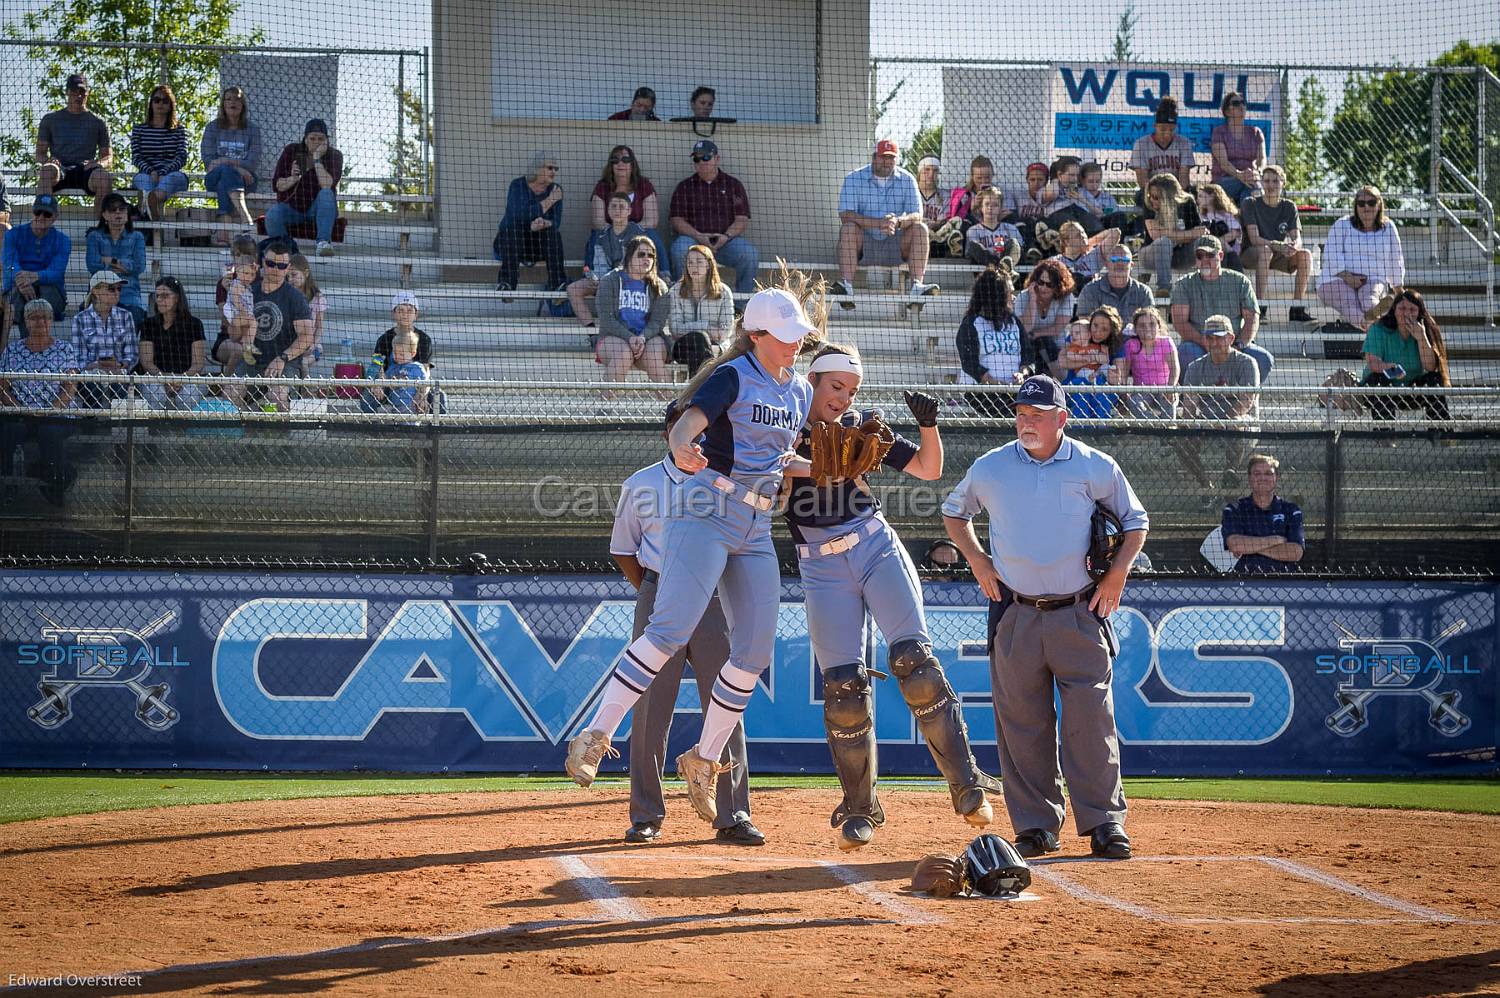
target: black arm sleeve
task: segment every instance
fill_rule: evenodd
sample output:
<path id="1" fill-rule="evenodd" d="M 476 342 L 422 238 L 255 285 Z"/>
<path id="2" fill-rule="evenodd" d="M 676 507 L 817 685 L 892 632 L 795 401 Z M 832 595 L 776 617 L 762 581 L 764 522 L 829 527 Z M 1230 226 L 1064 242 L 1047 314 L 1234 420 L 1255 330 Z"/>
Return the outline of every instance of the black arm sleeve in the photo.
<path id="1" fill-rule="evenodd" d="M 966 316 L 958 329 L 956 343 L 961 369 L 977 383 L 982 383 L 987 370 L 979 362 L 979 349 L 977 329 L 971 316 Z"/>

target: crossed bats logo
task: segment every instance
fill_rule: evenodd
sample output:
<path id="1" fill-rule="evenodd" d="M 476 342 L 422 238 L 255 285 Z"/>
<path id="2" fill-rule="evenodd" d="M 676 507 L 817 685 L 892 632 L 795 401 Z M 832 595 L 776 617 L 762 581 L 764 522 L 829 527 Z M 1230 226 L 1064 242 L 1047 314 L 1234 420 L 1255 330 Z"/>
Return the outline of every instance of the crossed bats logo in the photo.
<path id="1" fill-rule="evenodd" d="M 1431 669 L 1412 672 L 1388 663 L 1407 661 L 1429 662 L 1442 659 L 1440 648 L 1443 642 L 1466 627 L 1467 621 L 1459 618 L 1430 640 L 1406 637 L 1392 639 L 1359 637 L 1339 623 L 1334 624 L 1343 635 L 1339 642 L 1340 649 L 1373 663 L 1372 667 L 1346 677 L 1334 694 L 1338 707 L 1325 721 L 1328 728 L 1341 737 L 1352 737 L 1368 726 L 1370 704 L 1379 698 L 1390 696 L 1419 696 L 1428 706 L 1428 723 L 1444 737 L 1456 737 L 1470 727 L 1471 719 L 1456 708 L 1463 695 L 1458 690 L 1438 691 L 1444 675 L 1441 670 Z"/>
<path id="2" fill-rule="evenodd" d="M 41 632 L 44 641 L 60 646 L 71 635 L 73 646 L 100 649 L 115 647 L 124 649 L 124 657 L 99 655 L 70 658 L 67 665 L 71 674 L 59 676 L 60 664 L 47 665 L 37 685 L 43 698 L 26 710 L 28 717 L 40 727 L 51 730 L 66 724 L 74 715 L 73 699 L 85 690 L 115 687 L 126 689 L 136 696 L 135 718 L 144 726 L 155 731 L 164 731 L 180 721 L 180 712 L 168 702 L 170 684 L 163 682 L 148 685 L 155 660 L 148 638 L 169 626 L 175 620 L 175 612 L 169 611 L 138 629 L 65 626 L 40 613 L 47 625 Z"/>

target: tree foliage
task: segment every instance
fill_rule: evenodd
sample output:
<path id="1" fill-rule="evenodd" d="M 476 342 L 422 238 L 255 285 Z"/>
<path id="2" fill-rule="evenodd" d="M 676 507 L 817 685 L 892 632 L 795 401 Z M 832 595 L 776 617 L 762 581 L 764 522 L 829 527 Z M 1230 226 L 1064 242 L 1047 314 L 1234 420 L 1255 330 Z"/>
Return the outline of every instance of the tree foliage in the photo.
<path id="1" fill-rule="evenodd" d="M 931 124 L 931 112 L 924 112 L 917 129 L 903 150 L 901 165 L 915 176 L 917 169 L 917 165 L 921 158 L 928 156 L 941 157 L 943 127 L 941 123 Z"/>
<path id="2" fill-rule="evenodd" d="M 1442 106 L 1439 120 L 1440 152 L 1471 178 L 1477 171 L 1476 78 L 1473 74 L 1437 75 L 1413 69 L 1377 74 L 1354 74 L 1346 82 L 1342 102 L 1322 140 L 1328 164 L 1346 189 L 1369 183 L 1385 190 L 1428 189 L 1432 157 L 1431 134 L 1433 90 L 1438 87 Z M 1463 40 L 1431 64 L 1442 67 L 1485 66 L 1493 72 L 1500 66 L 1500 43 L 1475 46 Z"/>
<path id="3" fill-rule="evenodd" d="M 405 124 L 405 135 L 399 138 L 393 135 L 389 142 L 387 163 L 390 178 L 399 178 L 400 182 L 382 183 L 382 193 L 422 195 L 431 193 L 427 188 L 427 165 L 423 157 L 422 138 L 424 134 L 430 147 L 433 138 L 432 121 L 425 107 L 421 94 L 411 89 L 393 85 L 392 89 L 397 99 Z"/>
<path id="4" fill-rule="evenodd" d="M 1114 62 L 1121 63 L 1133 61 L 1135 54 L 1133 46 L 1133 31 L 1139 19 L 1133 0 L 1128 1 L 1118 20 L 1112 47 L 1111 58 Z"/>
<path id="5" fill-rule="evenodd" d="M 1294 190 L 1316 189 L 1325 186 L 1327 169 L 1322 142 L 1327 113 L 1328 97 L 1319 79 L 1313 75 L 1307 75 L 1300 83 L 1297 96 L 1297 109 L 1285 142 L 1285 167 L 1289 187 Z"/>
<path id="6" fill-rule="evenodd" d="M 131 41 L 166 46 L 200 46 L 187 49 L 104 48 L 53 44 L 29 46 L 25 51 L 34 75 L 28 103 L 20 109 L 21 134 L 0 136 L 0 157 L 10 166 L 34 167 L 36 126 L 43 114 L 66 103 L 65 80 L 70 73 L 84 73 L 92 85 L 89 107 L 109 124 L 117 160 L 128 157 L 128 137 L 132 127 L 142 121 L 151 89 L 164 79 L 177 96 L 179 120 L 189 135 L 190 164 L 197 165 L 197 137 L 217 109 L 220 53 L 201 46 L 244 46 L 262 43 L 265 34 L 259 29 L 247 34 L 233 32 L 231 22 L 239 0 L 94 0 L 88 3 L 55 0 L 45 6 L 4 24 L 3 35 L 10 39 L 80 43 Z"/>

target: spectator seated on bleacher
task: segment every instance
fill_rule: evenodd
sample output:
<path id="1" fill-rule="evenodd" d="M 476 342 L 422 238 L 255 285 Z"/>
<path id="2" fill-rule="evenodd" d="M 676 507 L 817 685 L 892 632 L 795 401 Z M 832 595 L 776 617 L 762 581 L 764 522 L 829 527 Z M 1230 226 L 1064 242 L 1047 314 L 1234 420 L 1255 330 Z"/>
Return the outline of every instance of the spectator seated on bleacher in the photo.
<path id="1" fill-rule="evenodd" d="M 154 87 L 149 96 L 144 120 L 133 128 L 130 139 L 132 160 L 137 170 L 133 183 L 142 195 L 141 207 L 148 219 L 160 219 L 166 200 L 172 195 L 187 190 L 189 180 L 183 171 L 187 155 L 186 130 L 178 123 L 175 93 L 165 84 Z"/>
<path id="2" fill-rule="evenodd" d="M 1122 316 L 1134 315 L 1139 309 L 1153 307 L 1154 299 L 1150 288 L 1130 275 L 1133 257 L 1129 247 L 1122 243 L 1112 246 L 1105 256 L 1104 270 L 1083 286 L 1077 297 L 1077 307 L 1080 314 L 1090 314 L 1101 305 L 1111 305 Z"/>
<path id="3" fill-rule="evenodd" d="M 1241 263 L 1241 254 L 1244 243 L 1243 229 L 1238 208 L 1218 184 L 1207 184 L 1199 187 L 1196 193 L 1196 203 L 1201 223 L 1208 233 L 1218 238 L 1223 246 L 1223 265 L 1229 269 L 1243 273 L 1244 269 Z"/>
<path id="4" fill-rule="evenodd" d="M 418 297 L 411 291 L 402 290 L 395 293 L 391 303 L 392 316 L 394 325 L 377 339 L 372 356 L 373 365 L 383 370 L 390 367 L 394 362 L 393 344 L 396 337 L 409 332 L 417 337 L 415 360 L 430 369 L 433 365 L 434 345 L 429 335 L 415 325 L 420 309 Z"/>
<path id="5" fill-rule="evenodd" d="M 695 244 L 706 245 L 713 250 L 720 265 L 732 268 L 736 275 L 734 289 L 737 294 L 752 294 L 755 290 L 759 258 L 758 248 L 743 236 L 750 223 L 750 206 L 747 193 L 740 181 L 721 169 L 721 152 L 713 141 L 701 138 L 692 147 L 691 156 L 695 172 L 677 184 L 671 199 L 668 216 L 675 236 L 671 245 L 671 270 L 680 275 L 688 248 Z"/>
<path id="6" fill-rule="evenodd" d="M 331 256 L 334 252 L 333 241 L 342 239 L 342 232 L 334 225 L 338 220 L 337 187 L 343 172 L 343 153 L 330 145 L 327 125 L 323 120 L 314 118 L 306 123 L 302 141 L 284 146 L 273 171 L 272 184 L 277 200 L 267 211 L 264 224 L 264 233 L 272 238 L 309 238 L 307 223 L 311 222 L 318 255 Z"/>
<path id="7" fill-rule="evenodd" d="M 1055 377 L 1062 376 L 1062 368 L 1055 363 L 1067 341 L 1067 328 L 1074 312 L 1075 299 L 1073 294 L 1074 286 L 1070 272 L 1054 260 L 1043 260 L 1035 265 L 1028 275 L 1026 287 L 1016 299 L 1015 311 L 1023 328 L 1035 339 L 1043 343 L 1053 367 L 1048 373 Z"/>
<path id="8" fill-rule="evenodd" d="M 1059 250 L 1052 258 L 1069 270 L 1073 277 L 1075 286 L 1084 287 L 1105 269 L 1106 255 L 1119 244 L 1120 234 L 1119 229 L 1104 229 L 1088 237 L 1079 222 L 1069 220 L 1063 223 L 1057 231 Z"/>
<path id="9" fill-rule="evenodd" d="M 882 139 L 877 143 L 869 164 L 845 176 L 839 199 L 840 234 L 837 249 L 840 278 L 838 290 L 845 298 L 839 303 L 846 309 L 853 307 L 853 279 L 858 265 L 898 267 L 905 263 L 910 267 L 910 295 L 914 300 L 935 293 L 939 287 L 924 282 L 931 234 L 923 221 L 922 204 L 915 177 L 897 164 L 900 149 L 892 139 Z"/>
<path id="10" fill-rule="evenodd" d="M 219 334 L 209 352 L 211 361 L 224 363 L 224 359 L 219 356 L 220 347 L 226 340 L 228 332 L 228 322 L 223 312 L 227 302 L 229 289 L 238 278 L 239 261 L 244 260 L 258 273 L 258 245 L 254 236 L 247 232 L 234 237 L 230 252 L 230 258 L 215 286 L 215 309 L 220 325 Z M 225 365 L 225 372 L 232 371 L 238 355 Z M 252 273 L 243 283 L 247 286 L 255 278 Z"/>
<path id="11" fill-rule="evenodd" d="M 124 283 L 121 277 L 112 270 L 101 270 L 91 275 L 89 292 L 84 305 L 73 319 L 72 344 L 81 371 L 86 373 L 127 374 L 134 370 L 138 361 L 139 336 L 133 315 L 118 304 Z M 124 384 L 81 383 L 78 399 L 80 405 L 89 408 L 108 408 L 112 399 L 124 397 L 127 390 Z"/>
<path id="12" fill-rule="evenodd" d="M 1116 198 L 1103 187 L 1103 165 L 1092 161 L 1081 164 L 1078 197 L 1079 203 L 1097 219 L 1103 229 L 1116 228 L 1123 234 L 1130 230 L 1136 220 L 1131 214 L 1120 211 Z"/>
<path id="13" fill-rule="evenodd" d="M 1044 254 L 1037 241 L 1037 226 L 1043 223 L 1050 207 L 1043 200 L 1043 193 L 1049 177 L 1049 168 L 1045 163 L 1033 162 L 1026 167 L 1024 188 L 1009 192 L 1011 213 L 1008 220 L 1015 224 L 1022 235 L 1025 246 L 1023 253 L 1024 262 L 1033 263 L 1041 259 Z"/>
<path id="14" fill-rule="evenodd" d="M 1176 99 L 1169 96 L 1161 99 L 1154 113 L 1153 131 L 1137 139 L 1133 146 L 1129 165 L 1134 172 L 1139 190 L 1137 201 L 1143 207 L 1147 205 L 1146 196 L 1151 180 L 1162 173 L 1174 176 L 1180 190 L 1191 186 L 1191 173 L 1195 163 L 1194 149 L 1190 140 L 1178 133 L 1178 108 Z"/>
<path id="15" fill-rule="evenodd" d="M 179 375 L 194 377 L 204 375 L 207 362 L 205 335 L 202 322 L 191 313 L 186 290 L 175 277 L 164 276 L 156 282 L 154 290 L 155 311 L 143 322 L 138 352 L 140 373 L 151 375 Z M 142 384 L 142 394 L 147 401 L 158 408 L 184 410 L 193 409 L 202 394 L 200 385 L 173 382 Z"/>
<path id="16" fill-rule="evenodd" d="M 956 334 L 956 346 L 960 364 L 957 383 L 968 385 L 1004 385 L 1019 384 L 1032 374 L 1046 372 L 1058 353 L 1050 341 L 1034 338 L 1022 326 L 1012 308 L 1012 286 L 995 271 L 985 270 L 975 279 L 968 305 Z M 1000 393 L 967 392 L 964 399 L 978 415 L 994 418 L 1014 418 L 1014 396 Z"/>
<path id="17" fill-rule="evenodd" d="M 217 196 L 217 222 L 224 223 L 231 219 L 248 226 L 253 223 L 245 202 L 244 193 L 255 190 L 258 179 L 253 171 L 260 158 L 261 142 L 259 127 L 250 121 L 246 96 L 239 86 L 230 86 L 222 90 L 217 117 L 207 125 L 200 144 L 200 154 L 205 170 L 205 187 Z M 230 245 L 229 233 L 221 231 L 215 233 L 216 245 Z"/>
<path id="18" fill-rule="evenodd" d="M 0 250 L 0 294 L 4 295 L 4 319 L 0 326 L 0 342 L 4 341 L 12 323 L 20 324 L 21 310 L 27 302 L 41 298 L 50 304 L 55 321 L 61 321 L 66 305 L 64 281 L 71 252 L 71 242 L 68 236 L 54 225 L 57 212 L 57 201 L 53 195 L 39 195 L 33 200 L 31 224 L 6 230 Z"/>
<path id="19" fill-rule="evenodd" d="M 632 368 L 639 368 L 646 372 L 649 381 L 659 383 L 667 381 L 668 347 L 666 329 L 670 306 L 669 289 L 657 274 L 656 250 L 649 237 L 637 236 L 627 244 L 625 265 L 600 277 L 596 300 L 598 331 L 595 346 L 595 360 L 605 367 L 608 380 L 623 383 Z"/>
<path id="20" fill-rule="evenodd" d="M 924 156 L 918 161 L 916 175 L 919 196 L 922 207 L 923 220 L 929 231 L 929 258 L 949 256 L 946 242 L 939 238 L 939 231 L 945 219 L 947 200 L 940 188 L 941 161 L 936 156 Z"/>
<path id="21" fill-rule="evenodd" d="M 1077 319 L 1070 327 L 1070 341 L 1060 360 L 1066 375 L 1061 383 L 1077 385 L 1121 384 L 1118 364 L 1124 357 L 1123 320 L 1112 306 L 1101 306 L 1086 318 Z M 1111 393 L 1069 393 L 1068 400 L 1070 415 L 1080 418 L 1106 418 L 1113 413 L 1119 397 Z"/>
<path id="22" fill-rule="evenodd" d="M 978 220 L 968 227 L 964 245 L 964 258 L 983 267 L 1004 271 L 1004 279 L 1009 282 L 1021 255 L 1021 234 L 1015 226 L 1002 220 L 1004 196 L 998 189 L 991 187 L 980 192 L 975 201 Z"/>
<path id="23" fill-rule="evenodd" d="M 1289 320 L 1295 322 L 1315 321 L 1302 303 L 1306 297 L 1312 262 L 1312 253 L 1302 246 L 1300 220 L 1296 204 L 1281 197 L 1285 184 L 1285 173 L 1279 165 L 1267 165 L 1262 169 L 1261 180 L 1264 193 L 1241 203 L 1240 216 L 1246 243 L 1241 259 L 1247 273 L 1253 273 L 1257 298 L 1263 301 L 1266 294 L 1269 272 L 1273 270 L 1294 275 L 1294 297 L 1298 303 L 1290 309 Z M 1264 303 L 1261 307 L 1262 319 L 1267 315 Z"/>
<path id="24" fill-rule="evenodd" d="M 652 238 L 657 247 L 658 258 L 665 264 L 669 259 L 669 250 L 659 231 L 660 222 L 659 197 L 650 179 L 643 174 L 637 157 L 629 146 L 617 145 L 612 150 L 590 197 L 590 232 L 600 232 L 610 224 L 607 215 L 607 200 L 615 193 L 625 194 L 630 206 L 629 219 Z M 598 270 L 593 276 L 602 275 L 606 270 Z"/>
<path id="25" fill-rule="evenodd" d="M 42 194 L 76 190 L 93 195 L 97 212 L 101 200 L 113 187 L 113 176 L 108 169 L 113 159 L 110 132 L 104 120 L 86 108 L 90 91 L 87 79 L 82 74 L 72 74 L 66 80 L 67 106 L 43 116 L 39 124 L 36 157 L 39 166 L 37 193 Z"/>
<path id="26" fill-rule="evenodd" d="M 100 220 L 86 235 L 86 264 L 90 273 L 105 271 L 114 272 L 122 283 L 118 305 L 130 313 L 138 330 L 146 315 L 139 277 L 144 272 L 147 262 L 144 236 L 134 229 L 130 216 L 130 206 L 122 194 L 112 191 L 102 202 Z"/>
<path id="27" fill-rule="evenodd" d="M 1142 268 L 1155 275 L 1155 286 L 1160 293 L 1169 290 L 1172 283 L 1172 268 L 1184 266 L 1193 259 L 1193 246 L 1200 237 L 1207 234 L 1207 229 L 1202 225 L 1193 196 L 1184 190 L 1174 175 L 1165 173 L 1154 176 L 1146 187 L 1146 201 L 1141 219 L 1145 232 L 1145 245 L 1141 253 Z"/>
<path id="28" fill-rule="evenodd" d="M 685 273 L 671 291 L 668 323 L 672 360 L 686 365 L 690 379 L 701 365 L 730 343 L 734 333 L 735 315 L 732 291 L 721 281 L 712 249 L 702 244 L 690 248 L 685 259 Z"/>
<path id="29" fill-rule="evenodd" d="M 567 293 L 575 316 L 582 326 L 589 327 L 595 324 L 591 303 L 598 291 L 598 278 L 623 264 L 626 245 L 638 236 L 651 237 L 642 226 L 631 220 L 632 204 L 630 194 L 617 191 L 608 195 L 605 208 L 607 224 L 591 233 L 584 255 L 584 277 L 568 285 Z"/>
<path id="30" fill-rule="evenodd" d="M 1180 364 L 1175 345 L 1170 336 L 1166 335 L 1160 313 L 1150 305 L 1139 308 L 1133 312 L 1124 347 L 1123 356 L 1118 363 L 1118 384 L 1144 386 L 1172 386 L 1179 382 Z M 1124 396 L 1127 408 L 1135 418 L 1172 418 L 1176 412 L 1176 393 L 1132 393 Z"/>
<path id="31" fill-rule="evenodd" d="M 7 189 L 4 177 L 0 174 L 0 235 L 9 230 L 11 226 L 10 219 L 11 210 L 7 194 Z"/>
<path id="32" fill-rule="evenodd" d="M 416 359 L 420 341 L 412 328 L 395 332 L 390 343 L 390 360 L 382 369 L 381 378 L 397 383 L 390 387 L 374 387 L 363 390 L 360 400 L 361 412 L 374 413 L 385 407 L 401 413 L 424 413 L 428 410 L 429 391 L 403 382 L 422 382 L 428 380 L 429 372 L 426 366 Z"/>
<path id="33" fill-rule="evenodd" d="M 223 293 L 220 305 L 222 328 L 211 352 L 213 358 L 220 363 L 224 374 L 232 376 L 238 367 L 246 346 L 253 343 L 256 330 L 253 285 L 258 274 L 260 265 L 254 252 L 236 254 L 231 270 L 226 276 L 228 283 L 220 282 Z"/>
<path id="34" fill-rule="evenodd" d="M 1048 182 L 1044 185 L 1040 197 L 1045 209 L 1044 221 L 1049 228 L 1058 229 L 1071 220 L 1081 226 L 1089 237 L 1105 229 L 1100 219 L 1090 209 L 1091 203 L 1080 184 L 1082 161 L 1076 156 L 1066 155 L 1055 160 L 1049 169 Z"/>
<path id="35" fill-rule="evenodd" d="M 307 302 L 314 323 L 312 345 L 300 358 L 300 377 L 314 377 L 314 367 L 322 355 L 322 343 L 329 300 L 317 283 L 308 259 L 300 253 L 294 253 L 291 259 L 291 265 L 287 274 L 287 282 L 302 293 Z"/>
<path id="36" fill-rule="evenodd" d="M 654 110 L 657 98 L 654 90 L 647 86 L 640 86 L 635 90 L 630 107 L 610 115 L 607 120 L 616 121 L 642 121 L 661 122 Z"/>
<path id="37" fill-rule="evenodd" d="M 1239 556 L 1232 572 L 1243 575 L 1275 574 L 1294 571 L 1305 550 L 1303 514 L 1299 507 L 1277 495 L 1279 480 L 1279 460 L 1266 454 L 1252 454 L 1248 459 L 1249 495 L 1225 506 L 1221 515 L 1221 534 L 1224 547 L 1229 553 Z"/>
<path id="38" fill-rule="evenodd" d="M 1257 127 L 1246 123 L 1247 108 L 1245 98 L 1235 91 L 1229 91 L 1222 99 L 1220 110 L 1226 121 L 1213 129 L 1210 135 L 1212 162 L 1212 182 L 1222 187 L 1232 202 L 1237 203 L 1259 194 L 1260 173 L 1266 162 L 1266 143 L 1264 133 Z"/>
<path id="39" fill-rule="evenodd" d="M 1396 224 L 1386 216 L 1383 197 L 1376 187 L 1366 185 L 1356 192 L 1352 214 L 1335 221 L 1323 246 L 1318 295 L 1323 302 L 1337 311 L 1344 321 L 1364 331 L 1377 316 L 1386 312 L 1405 280 L 1404 254 Z"/>
<path id="40" fill-rule="evenodd" d="M 1404 387 L 1423 388 L 1446 387 L 1449 383 L 1445 343 L 1440 328 L 1429 312 L 1422 296 L 1414 289 L 1402 289 L 1385 315 L 1369 327 L 1362 348 L 1367 369 L 1362 384 L 1371 387 Z M 1423 409 L 1427 419 L 1448 420 L 1450 416 L 1446 401 L 1441 395 L 1386 395 L 1369 398 L 1372 418 L 1379 420 L 1393 420 L 1397 409 Z"/>
<path id="41" fill-rule="evenodd" d="M 1265 384 L 1275 363 L 1272 353 L 1254 343 L 1259 326 L 1258 303 L 1250 282 L 1242 273 L 1222 269 L 1222 244 L 1213 235 L 1203 235 L 1192 245 L 1197 269 L 1174 283 L 1171 292 L 1171 313 L 1173 327 L 1180 339 L 1179 353 L 1185 367 L 1204 354 L 1209 346 L 1202 331 L 1206 318 L 1216 315 L 1227 316 L 1236 338 L 1235 349 L 1253 358 L 1259 370 L 1259 383 Z"/>
<path id="42" fill-rule="evenodd" d="M 1181 378 L 1182 386 L 1214 386 L 1249 389 L 1245 391 L 1201 394 L 1183 393 L 1179 403 L 1179 416 L 1185 419 L 1214 420 L 1241 427 L 1253 427 L 1259 415 L 1259 370 L 1255 360 L 1235 347 L 1235 334 L 1230 317 L 1216 313 L 1203 321 L 1203 338 L 1207 345 L 1207 352 L 1186 365 Z M 1216 487 L 1202 460 L 1202 450 L 1222 451 L 1223 458 L 1220 466 L 1224 488 L 1234 487 L 1238 482 L 1238 468 L 1244 465 L 1256 442 L 1253 436 L 1206 437 L 1197 433 L 1172 434 L 1171 443 L 1191 475 L 1205 490 Z"/>
<path id="43" fill-rule="evenodd" d="M 544 150 L 533 153 L 527 175 L 513 179 L 508 188 L 505 211 L 492 245 L 495 257 L 500 263 L 496 289 L 502 293 L 516 289 L 521 265 L 545 261 L 547 272 L 547 291 L 565 292 L 567 282 L 561 233 L 563 190 L 555 181 L 558 171 L 557 158 Z"/>
<path id="44" fill-rule="evenodd" d="M 305 297 L 286 280 L 291 263 L 292 247 L 284 241 L 276 241 L 266 248 L 258 275 L 248 287 L 251 314 L 245 323 L 244 306 L 243 270 L 231 290 L 225 316 L 231 319 L 231 332 L 238 340 L 242 352 L 232 372 L 235 377 L 279 379 L 291 377 L 300 369 L 300 358 L 311 348 L 313 341 L 313 320 Z M 288 407 L 288 391 L 281 384 L 266 392 L 283 411 Z M 244 401 L 244 384 L 232 384 L 225 388 L 226 398 L 238 405 Z M 227 314 L 232 307 L 235 315 Z"/>
<path id="45" fill-rule="evenodd" d="M 0 393 L 0 406 L 55 412 L 56 416 L 44 417 L 13 415 L 0 416 L 0 477 L 9 478 L 14 475 L 14 453 L 26 440 L 36 439 L 42 496 L 55 505 L 62 505 L 67 492 L 77 477 L 67 456 L 67 440 L 75 421 L 64 414 L 71 404 L 75 388 L 74 382 L 26 380 L 12 376 L 21 373 L 75 373 L 81 368 L 72 345 L 53 337 L 53 315 L 49 303 L 35 298 L 24 305 L 25 336 L 16 338 L 0 354 Z"/>
<path id="46" fill-rule="evenodd" d="M 712 118 L 716 100 L 716 91 L 712 88 L 705 85 L 700 85 L 693 90 L 690 100 L 690 105 L 692 116 L 698 119 Z"/>
<path id="47" fill-rule="evenodd" d="M 993 186 L 993 163 L 987 156 L 977 155 L 971 161 L 968 180 L 964 185 L 954 187 L 950 194 L 944 220 L 959 219 L 966 226 L 977 220 L 974 201 L 979 192 Z M 1006 217 L 1011 213 L 1007 205 L 1004 209 Z"/>

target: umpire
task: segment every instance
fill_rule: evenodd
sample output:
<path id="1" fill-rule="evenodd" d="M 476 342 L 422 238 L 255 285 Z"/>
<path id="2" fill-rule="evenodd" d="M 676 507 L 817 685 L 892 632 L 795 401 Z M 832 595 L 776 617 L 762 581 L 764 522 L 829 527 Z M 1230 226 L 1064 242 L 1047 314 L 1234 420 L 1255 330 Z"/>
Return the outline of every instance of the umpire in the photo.
<path id="1" fill-rule="evenodd" d="M 1067 408 L 1063 386 L 1041 374 L 1024 380 L 1016 399 L 1017 440 L 980 456 L 942 506 L 947 533 L 962 551 L 991 606 L 988 640 L 1004 798 L 1022 855 L 1030 858 L 1057 851 L 1065 811 L 1062 777 L 1066 777 L 1078 833 L 1090 837 L 1093 856 L 1128 859 L 1132 851 L 1123 824 L 1126 813 L 1111 687 L 1115 638 L 1107 618 L 1118 607 L 1131 564 L 1144 545 L 1149 518 L 1114 459 L 1065 435 Z M 1088 567 L 1095 513 L 1100 504 L 1117 516 L 1124 532 L 1107 570 L 1094 582 Z M 989 513 L 991 559 L 979 544 L 970 520 L 982 509 Z M 1061 733 L 1053 695 L 1062 709 Z"/>

